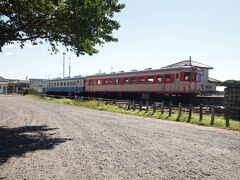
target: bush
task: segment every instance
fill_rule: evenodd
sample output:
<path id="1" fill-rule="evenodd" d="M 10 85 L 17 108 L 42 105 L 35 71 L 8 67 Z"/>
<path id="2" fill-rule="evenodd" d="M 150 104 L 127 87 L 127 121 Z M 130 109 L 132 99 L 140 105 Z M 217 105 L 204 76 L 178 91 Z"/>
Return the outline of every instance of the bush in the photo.
<path id="1" fill-rule="evenodd" d="M 38 95 L 36 94 L 38 94 L 38 90 L 34 88 L 28 88 L 28 94 Z"/>

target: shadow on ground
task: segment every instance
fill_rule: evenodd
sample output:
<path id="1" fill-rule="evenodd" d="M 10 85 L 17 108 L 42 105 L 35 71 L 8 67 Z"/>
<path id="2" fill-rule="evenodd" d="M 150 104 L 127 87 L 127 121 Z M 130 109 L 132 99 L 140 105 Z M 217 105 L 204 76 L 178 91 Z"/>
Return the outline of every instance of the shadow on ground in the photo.
<path id="1" fill-rule="evenodd" d="M 13 128 L 4 127 L 0 126 L 0 165 L 1 165 L 8 161 L 9 158 L 14 157 L 19 157 L 24 155 L 25 153 L 40 150 L 48 150 L 52 149 L 57 145 L 72 139 L 60 138 L 56 138 L 54 132 L 57 128 L 48 128 L 48 126 L 25 126 L 21 127 Z"/>

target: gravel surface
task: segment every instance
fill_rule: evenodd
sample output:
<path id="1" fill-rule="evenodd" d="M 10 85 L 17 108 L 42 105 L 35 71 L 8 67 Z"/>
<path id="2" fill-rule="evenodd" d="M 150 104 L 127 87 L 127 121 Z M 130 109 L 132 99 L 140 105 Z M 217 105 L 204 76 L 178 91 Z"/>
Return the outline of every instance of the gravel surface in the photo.
<path id="1" fill-rule="evenodd" d="M 60 104 L 50 103 L 20 96 L 0 96 L 0 179 L 113 179 L 225 179 L 237 180 L 240 179 L 240 133 L 221 129 L 204 127 L 183 123 L 172 122 L 100 111 Z"/>

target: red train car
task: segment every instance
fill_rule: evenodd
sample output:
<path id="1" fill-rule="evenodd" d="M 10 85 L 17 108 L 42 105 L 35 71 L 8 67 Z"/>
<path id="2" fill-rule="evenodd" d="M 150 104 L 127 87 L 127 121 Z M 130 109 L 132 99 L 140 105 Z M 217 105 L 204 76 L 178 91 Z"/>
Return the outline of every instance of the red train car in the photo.
<path id="1" fill-rule="evenodd" d="M 166 95 L 196 95 L 200 93 L 201 81 L 201 71 L 197 67 L 191 66 L 184 67 L 180 67 L 156 69 L 146 69 L 142 71 L 122 72 L 107 74 L 101 74 L 85 77 L 85 92 L 92 95 L 94 94 L 98 95 L 99 94 L 115 94 L 121 95 L 125 94 L 132 95 Z"/>

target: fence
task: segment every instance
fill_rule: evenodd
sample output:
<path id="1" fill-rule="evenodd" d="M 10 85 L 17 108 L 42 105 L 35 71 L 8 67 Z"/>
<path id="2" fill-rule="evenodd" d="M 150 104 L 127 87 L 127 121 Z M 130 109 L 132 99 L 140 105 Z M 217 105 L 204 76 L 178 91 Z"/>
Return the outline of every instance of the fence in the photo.
<path id="1" fill-rule="evenodd" d="M 79 102 L 88 101 L 97 101 L 97 105 L 108 104 L 114 105 L 127 110 L 136 110 L 148 112 L 152 111 L 152 114 L 158 112 L 161 114 L 168 114 L 168 117 L 170 117 L 174 114 L 177 114 L 177 118 L 176 121 L 179 121 L 183 113 L 188 114 L 188 118 L 187 122 L 190 123 L 192 119 L 193 113 L 198 114 L 199 114 L 199 122 L 203 121 L 203 116 L 206 115 L 210 115 L 210 125 L 213 126 L 215 121 L 215 116 L 218 115 L 223 115 L 225 119 L 226 123 L 226 127 L 229 127 L 230 123 L 230 121 L 229 108 L 225 109 L 222 107 L 211 105 L 212 106 L 207 106 L 202 104 L 199 106 L 194 106 L 191 104 L 186 105 L 186 104 L 179 103 L 177 106 L 172 104 L 171 102 L 167 104 L 164 102 L 151 102 L 147 100 L 143 101 L 143 100 L 138 101 L 134 100 L 126 100 L 108 99 L 91 97 L 75 96 L 67 96 L 51 95 L 47 95 L 45 94 L 41 96 L 55 98 L 63 98 L 72 99 Z"/>

